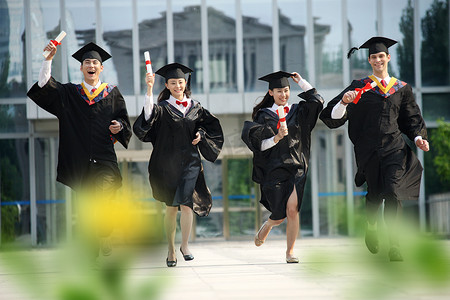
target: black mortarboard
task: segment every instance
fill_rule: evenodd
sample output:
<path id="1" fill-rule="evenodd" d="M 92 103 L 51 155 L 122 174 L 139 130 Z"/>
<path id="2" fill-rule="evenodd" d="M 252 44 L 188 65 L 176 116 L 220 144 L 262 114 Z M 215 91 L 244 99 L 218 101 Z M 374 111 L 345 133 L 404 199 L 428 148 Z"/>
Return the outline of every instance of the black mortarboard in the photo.
<path id="1" fill-rule="evenodd" d="M 82 63 L 86 59 L 96 59 L 100 61 L 101 64 L 112 56 L 103 49 L 94 43 L 90 42 L 81 48 L 71 56 Z"/>
<path id="2" fill-rule="evenodd" d="M 288 78 L 292 77 L 294 75 L 293 74 L 282 71 L 278 71 L 278 72 L 271 73 L 259 78 L 259 80 L 265 81 L 269 82 L 269 89 L 273 90 L 275 88 L 282 88 L 290 85 L 289 84 Z"/>
<path id="3" fill-rule="evenodd" d="M 194 71 L 188 67 L 183 65 L 179 63 L 172 63 L 164 66 L 157 70 L 156 73 L 157 74 L 163 77 L 167 80 L 173 78 L 185 78 L 185 73 L 189 73 L 190 76 L 190 73 Z"/>
<path id="4" fill-rule="evenodd" d="M 347 56 L 349 59 L 351 55 L 357 50 L 362 48 L 369 49 L 369 55 L 381 52 L 385 52 L 385 53 L 389 54 L 388 48 L 397 43 L 397 41 L 388 38 L 382 37 L 372 37 L 364 43 L 358 48 L 354 47 L 348 52 Z"/>

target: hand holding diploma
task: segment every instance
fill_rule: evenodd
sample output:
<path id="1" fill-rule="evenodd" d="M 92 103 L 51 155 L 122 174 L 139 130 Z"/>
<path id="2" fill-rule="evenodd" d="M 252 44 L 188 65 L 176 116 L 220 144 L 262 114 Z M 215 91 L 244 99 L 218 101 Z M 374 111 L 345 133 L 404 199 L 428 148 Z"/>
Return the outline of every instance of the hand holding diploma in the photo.
<path id="1" fill-rule="evenodd" d="M 281 126 L 279 129 L 278 133 L 274 137 L 274 142 L 277 143 L 286 136 L 288 135 L 288 130 L 286 126 Z"/>
<path id="2" fill-rule="evenodd" d="M 279 106 L 277 110 L 277 113 L 279 117 L 279 121 L 277 125 L 277 129 L 279 129 L 278 133 L 279 134 L 275 135 L 274 140 L 275 143 L 279 143 L 277 142 L 285 137 L 284 136 L 288 135 L 288 131 L 286 122 L 286 118 L 285 111 L 283 106 Z"/>
<path id="3" fill-rule="evenodd" d="M 60 45 L 62 40 L 66 35 L 66 32 L 62 31 L 61 32 L 55 39 L 56 40 L 51 40 L 48 45 L 44 48 L 43 56 L 44 56 L 46 60 L 51 60 L 56 53 L 57 44 L 58 45 Z"/>
<path id="4" fill-rule="evenodd" d="M 353 91 L 348 91 L 343 95 L 342 102 L 346 105 L 352 102 L 355 104 L 357 104 L 363 93 L 364 93 L 369 90 L 374 88 L 377 85 L 375 81 L 371 82 L 373 83 L 368 83 L 362 88 L 357 88 Z"/>

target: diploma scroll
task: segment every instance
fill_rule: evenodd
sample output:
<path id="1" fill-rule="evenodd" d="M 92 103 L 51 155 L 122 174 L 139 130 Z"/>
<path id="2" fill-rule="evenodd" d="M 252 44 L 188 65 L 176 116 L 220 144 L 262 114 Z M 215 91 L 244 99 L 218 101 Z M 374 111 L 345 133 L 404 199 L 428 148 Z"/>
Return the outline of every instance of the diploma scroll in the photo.
<path id="1" fill-rule="evenodd" d="M 283 106 L 279 106 L 277 110 L 277 113 L 279 117 L 279 121 L 277 127 L 277 129 L 281 127 L 282 126 L 287 127 L 285 115 L 285 111 Z"/>
<path id="2" fill-rule="evenodd" d="M 364 93 L 369 90 L 374 88 L 377 84 L 374 80 L 372 83 L 368 83 L 362 88 L 356 88 L 355 90 L 357 93 L 357 95 L 353 101 L 354 104 L 357 104 L 359 101 L 363 93 Z"/>
<path id="3" fill-rule="evenodd" d="M 60 44 L 63 39 L 66 35 L 66 32 L 65 31 L 61 31 L 61 33 L 55 38 L 56 39 L 51 41 L 55 44 L 55 46 Z M 47 50 L 43 52 L 43 55 L 46 59 L 50 53 L 51 52 Z"/>
<path id="4" fill-rule="evenodd" d="M 150 55 L 149 51 L 145 51 L 144 54 L 145 61 L 147 73 L 153 74 L 152 69 L 151 61 L 150 59 Z"/>

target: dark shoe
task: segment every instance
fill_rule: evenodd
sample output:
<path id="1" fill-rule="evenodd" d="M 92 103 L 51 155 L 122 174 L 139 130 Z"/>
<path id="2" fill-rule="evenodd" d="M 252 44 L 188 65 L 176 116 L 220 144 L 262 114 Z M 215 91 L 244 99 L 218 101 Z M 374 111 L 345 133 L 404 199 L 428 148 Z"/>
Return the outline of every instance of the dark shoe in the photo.
<path id="1" fill-rule="evenodd" d="M 403 258 L 398 247 L 394 247 L 396 246 L 392 247 L 391 248 L 389 252 L 389 258 L 391 262 L 399 262 L 403 261 Z"/>
<path id="2" fill-rule="evenodd" d="M 169 261 L 167 257 L 166 260 L 167 267 L 175 267 L 177 264 L 177 259 L 176 259 L 173 261 Z"/>
<path id="3" fill-rule="evenodd" d="M 365 243 L 367 247 L 371 253 L 375 254 L 379 252 L 379 243 L 378 239 L 377 232 L 376 230 L 372 230 L 366 229 L 365 239 Z"/>
<path id="4" fill-rule="evenodd" d="M 182 254 L 185 261 L 189 261 L 194 259 L 194 256 L 191 254 L 184 255 L 183 251 L 182 250 L 180 246 L 180 251 Z"/>

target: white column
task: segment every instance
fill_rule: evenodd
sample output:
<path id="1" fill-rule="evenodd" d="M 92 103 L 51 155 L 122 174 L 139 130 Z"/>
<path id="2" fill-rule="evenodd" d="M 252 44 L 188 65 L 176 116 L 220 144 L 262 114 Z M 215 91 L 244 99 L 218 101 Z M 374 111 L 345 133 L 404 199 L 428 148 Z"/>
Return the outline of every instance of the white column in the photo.
<path id="1" fill-rule="evenodd" d="M 209 102 L 209 87 L 210 83 L 209 76 L 210 78 L 209 69 L 209 55 L 208 32 L 208 18 L 207 5 L 206 0 L 201 0 L 201 32 L 202 56 L 203 78 L 203 92 L 207 97 L 207 107 L 210 107 Z"/>
<path id="2" fill-rule="evenodd" d="M 345 130 L 343 134 L 345 159 L 345 169 L 346 191 L 347 220 L 347 231 L 350 236 L 354 235 L 354 205 L 353 166 L 353 154 L 351 142 Z M 344 86 L 348 86 L 351 82 L 350 61 L 345 54 L 350 48 L 349 34 L 348 17 L 348 9 L 347 0 L 342 0 L 342 36 L 343 46 L 342 53 L 345 53 L 342 57 L 343 67 L 343 82 Z M 346 125 L 344 129 L 347 129 Z"/>
<path id="3" fill-rule="evenodd" d="M 31 237 L 31 242 L 32 246 L 37 246 L 37 217 L 36 194 L 36 187 L 35 164 L 35 150 L 34 129 L 34 125 L 33 121 L 28 121 L 29 131 L 29 138 L 28 136 L 29 143 L 28 147 L 29 153 L 29 170 L 30 192 L 30 215 Z M 30 0 L 25 0 L 24 7 L 24 11 L 26 26 L 25 43 L 27 46 L 25 50 L 25 57 L 27 64 L 26 72 L 27 76 L 27 86 L 30 88 L 32 85 L 32 57 L 31 53 L 32 47 L 31 48 L 32 42 L 32 29 L 30 4 Z"/>
<path id="4" fill-rule="evenodd" d="M 312 0 L 307 0 L 307 26 L 306 31 L 308 43 L 307 61 L 309 77 L 308 80 L 312 85 L 312 86 L 316 86 L 316 82 L 315 61 L 315 49 L 314 34 L 315 36 L 314 29 L 314 21 L 312 5 Z M 321 55 L 321 53 L 318 54 Z"/>
<path id="5" fill-rule="evenodd" d="M 237 87 L 238 93 L 244 93 L 244 61 L 243 57 L 244 53 L 243 38 L 243 24 L 242 19 L 241 0 L 236 0 L 236 6 L 235 10 L 236 14 L 236 66 L 237 75 L 236 73 Z M 244 103 L 243 105 L 243 112 L 244 110 Z"/>
<path id="6" fill-rule="evenodd" d="M 382 0 L 377 0 L 376 6 L 377 12 L 377 35 L 379 36 L 383 36 L 383 14 L 382 9 L 383 5 L 382 4 Z"/>
<path id="7" fill-rule="evenodd" d="M 139 29 L 137 11 L 137 0 L 133 0 L 132 3 L 132 45 L 133 67 L 133 74 L 134 90 L 134 94 L 137 95 L 141 94 L 140 88 L 141 84 L 140 71 L 140 61 L 144 59 L 143 54 L 140 50 L 139 35 Z M 139 103 L 136 103 L 136 107 L 139 107 Z"/>
<path id="8" fill-rule="evenodd" d="M 280 41 L 279 26 L 279 16 L 278 9 L 277 0 L 272 0 L 272 37 L 273 59 L 273 71 L 277 71 L 280 70 L 280 44 L 279 39 Z"/>
<path id="9" fill-rule="evenodd" d="M 319 146 L 317 142 L 318 138 L 316 132 L 318 131 L 313 131 L 311 138 L 311 151 L 310 162 L 311 168 L 310 172 L 311 180 L 311 191 L 312 219 L 312 223 L 313 237 L 320 237 L 319 207 L 319 200 L 318 169 L 318 148 Z"/>
<path id="10" fill-rule="evenodd" d="M 62 75 L 61 82 L 67 82 L 69 81 L 68 72 L 68 62 L 66 58 L 68 57 L 67 42 L 63 42 L 61 46 L 61 69 L 62 67 L 61 73 Z M 61 30 L 67 32 L 66 13 L 66 11 L 65 0 L 60 0 L 60 14 Z"/>
<path id="11" fill-rule="evenodd" d="M 347 0 L 342 0 L 341 6 L 342 16 L 341 20 L 342 24 L 342 50 L 343 56 L 342 54 L 343 74 L 343 84 L 344 86 L 348 86 L 350 84 L 351 80 L 350 75 L 351 77 L 350 70 L 350 61 L 347 57 L 346 54 L 350 48 L 349 34 L 348 17 L 348 11 Z"/>
<path id="12" fill-rule="evenodd" d="M 173 22 L 173 21 L 172 0 L 167 0 L 166 3 L 167 4 L 166 11 L 166 16 L 167 36 L 167 63 L 171 63 L 175 61 L 174 48 L 174 36 L 173 27 L 174 29 Z"/>
<path id="13" fill-rule="evenodd" d="M 421 51 L 420 28 L 421 21 L 420 18 L 420 11 L 419 0 L 415 0 L 414 3 L 414 55 L 415 83 L 416 101 L 422 112 L 422 82 L 421 73 L 422 75 L 421 66 Z M 426 217 L 425 184 L 424 171 L 422 175 L 419 198 L 419 223 L 421 231 L 425 231 L 426 227 Z M 424 167 L 424 154 L 422 150 L 418 150 L 417 153 L 418 159 Z"/>
<path id="14" fill-rule="evenodd" d="M 101 0 L 95 0 L 96 23 L 96 27 L 95 36 L 96 44 L 100 46 L 100 47 L 104 47 L 103 39 L 102 35 L 103 35 L 102 13 L 101 6 Z"/>

